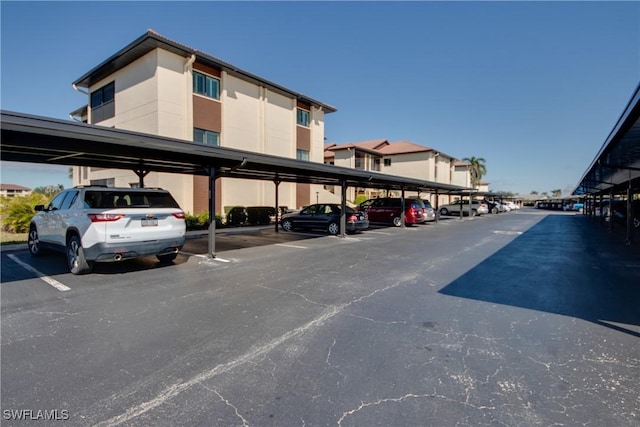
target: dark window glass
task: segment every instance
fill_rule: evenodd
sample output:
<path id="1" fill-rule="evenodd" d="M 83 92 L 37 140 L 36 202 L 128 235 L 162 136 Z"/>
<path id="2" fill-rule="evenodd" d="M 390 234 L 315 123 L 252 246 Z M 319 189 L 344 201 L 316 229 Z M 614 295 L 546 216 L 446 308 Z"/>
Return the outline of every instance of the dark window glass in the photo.
<path id="1" fill-rule="evenodd" d="M 310 121 L 310 113 L 309 111 L 298 108 L 297 111 L 297 123 L 298 125 L 307 126 L 308 128 Z"/>
<path id="2" fill-rule="evenodd" d="M 103 191 L 87 191 L 85 194 L 85 202 L 93 208 L 104 209 L 108 209 L 118 207 L 118 200 L 126 201 L 129 207 L 173 208 L 179 208 L 178 204 L 169 193 L 151 192 L 135 192 L 127 193 L 123 192 Z"/>
<path id="3" fill-rule="evenodd" d="M 62 204 L 60 209 L 69 209 L 70 207 L 75 201 L 77 197 L 78 191 L 71 191 L 67 193 L 67 195 L 62 203 Z"/>
<path id="4" fill-rule="evenodd" d="M 203 129 L 194 128 L 194 136 L 193 138 L 194 142 L 200 143 L 206 145 L 217 146 L 221 145 L 219 140 L 220 136 L 219 132 L 211 131 Z"/>
<path id="5" fill-rule="evenodd" d="M 202 95 L 211 98 L 215 99 L 219 99 L 220 83 L 218 79 L 197 72 L 193 72 L 193 89 L 194 93 Z"/>

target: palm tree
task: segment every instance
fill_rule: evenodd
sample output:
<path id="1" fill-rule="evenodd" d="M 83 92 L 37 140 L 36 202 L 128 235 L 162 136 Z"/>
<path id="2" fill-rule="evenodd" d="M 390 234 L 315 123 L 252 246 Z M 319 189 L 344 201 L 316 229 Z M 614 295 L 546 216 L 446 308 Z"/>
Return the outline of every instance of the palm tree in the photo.
<path id="1" fill-rule="evenodd" d="M 469 158 L 465 158 L 462 160 L 467 162 L 471 165 L 470 168 L 471 181 L 472 187 L 477 187 L 481 181 L 482 177 L 487 174 L 486 161 L 484 158 L 477 158 L 473 156 Z"/>

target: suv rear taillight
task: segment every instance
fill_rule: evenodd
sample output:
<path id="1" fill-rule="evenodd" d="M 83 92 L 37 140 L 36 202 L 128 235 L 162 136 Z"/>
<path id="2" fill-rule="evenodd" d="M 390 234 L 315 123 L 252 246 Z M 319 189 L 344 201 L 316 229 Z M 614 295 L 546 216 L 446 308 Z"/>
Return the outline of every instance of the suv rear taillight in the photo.
<path id="1" fill-rule="evenodd" d="M 175 212 L 177 213 L 172 213 L 173 216 L 178 219 L 185 219 L 185 215 L 184 212 Z"/>
<path id="2" fill-rule="evenodd" d="M 351 215 L 347 218 L 348 223 L 349 222 L 357 222 L 358 220 L 358 218 L 356 214 L 353 214 Z"/>
<path id="3" fill-rule="evenodd" d="M 124 217 L 124 215 L 122 214 L 87 214 L 87 215 L 91 221 L 92 222 L 111 222 L 116 221 Z"/>

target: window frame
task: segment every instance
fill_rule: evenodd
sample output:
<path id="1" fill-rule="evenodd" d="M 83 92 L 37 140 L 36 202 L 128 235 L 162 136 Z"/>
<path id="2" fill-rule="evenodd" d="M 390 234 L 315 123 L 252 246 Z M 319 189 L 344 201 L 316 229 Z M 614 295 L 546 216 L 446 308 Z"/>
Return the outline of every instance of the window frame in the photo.
<path id="1" fill-rule="evenodd" d="M 306 161 L 310 161 L 310 150 L 296 149 L 296 159 L 299 160 Z M 306 155 L 301 155 L 304 154 Z"/>
<path id="2" fill-rule="evenodd" d="M 205 97 L 209 99 L 220 100 L 221 86 L 221 79 L 215 76 L 210 75 L 203 72 L 194 70 L 192 74 L 192 88 L 193 94 L 198 95 Z M 204 92 L 198 90 L 196 82 L 198 76 L 202 76 L 204 79 Z M 207 84 L 212 81 L 216 81 L 216 93 L 212 96 L 207 90 L 209 85 Z"/>
<path id="3" fill-rule="evenodd" d="M 302 109 L 304 108 L 297 107 L 296 110 L 296 124 L 299 126 L 310 127 L 311 118 L 311 114 L 310 110 Z M 303 118 L 302 122 L 301 118 Z"/>
<path id="4" fill-rule="evenodd" d="M 207 146 L 214 146 L 218 147 L 221 146 L 221 137 L 220 132 L 207 129 L 200 128 L 194 127 L 193 130 L 193 142 L 196 143 Z M 215 144 L 208 143 L 208 135 L 216 135 L 216 140 Z M 203 137 L 202 141 L 196 139 L 197 132 L 202 132 Z"/>

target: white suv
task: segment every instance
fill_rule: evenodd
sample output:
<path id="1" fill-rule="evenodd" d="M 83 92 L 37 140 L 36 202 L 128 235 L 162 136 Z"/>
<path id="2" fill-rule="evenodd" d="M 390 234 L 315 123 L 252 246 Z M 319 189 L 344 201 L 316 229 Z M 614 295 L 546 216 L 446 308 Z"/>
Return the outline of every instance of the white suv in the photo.
<path id="1" fill-rule="evenodd" d="M 60 250 L 66 252 L 70 271 L 74 274 L 85 274 L 91 272 L 94 262 L 113 262 L 135 257 L 155 255 L 162 262 L 168 263 L 174 260 L 185 241 L 185 215 L 169 192 L 161 189 L 141 188 L 112 188 L 93 186 L 81 186 L 62 191 L 48 204 L 35 206 L 37 213 L 31 221 L 28 237 L 28 249 L 33 256 L 40 256 L 44 249 Z"/>

